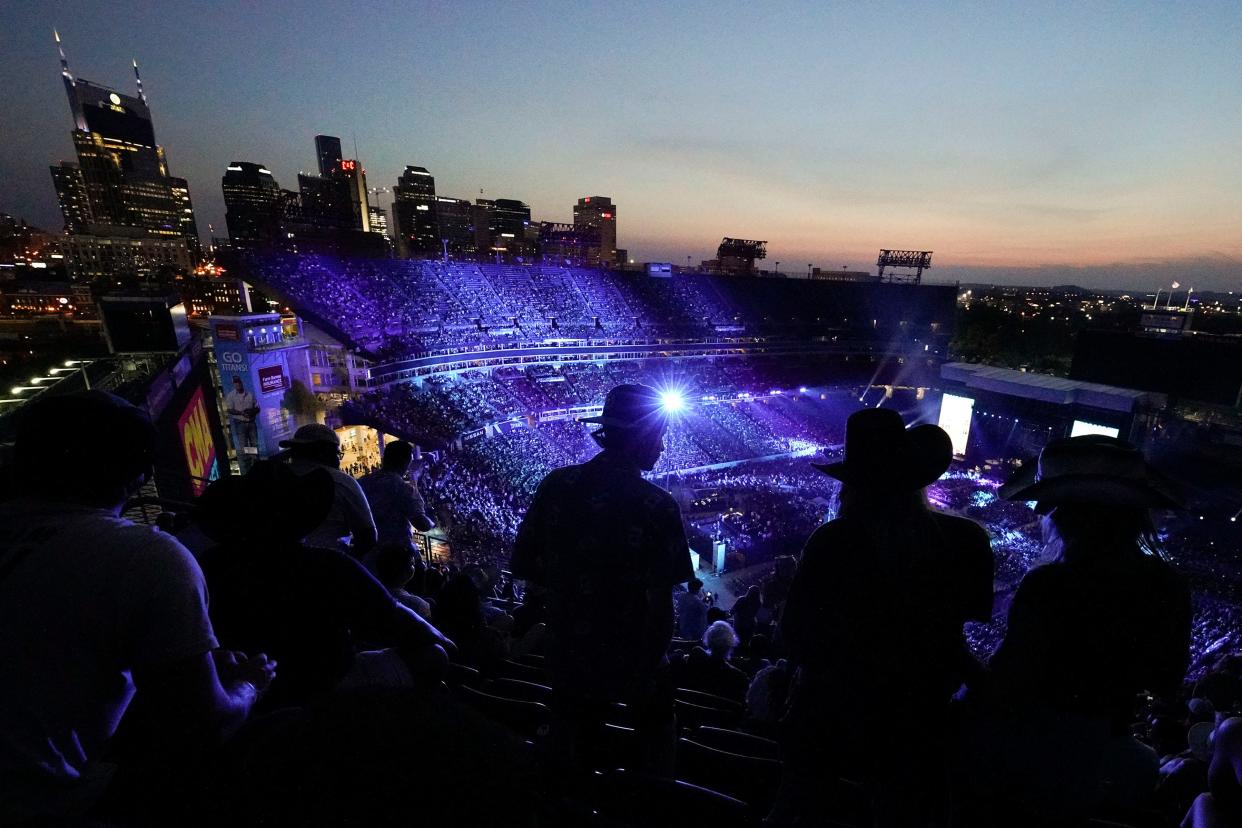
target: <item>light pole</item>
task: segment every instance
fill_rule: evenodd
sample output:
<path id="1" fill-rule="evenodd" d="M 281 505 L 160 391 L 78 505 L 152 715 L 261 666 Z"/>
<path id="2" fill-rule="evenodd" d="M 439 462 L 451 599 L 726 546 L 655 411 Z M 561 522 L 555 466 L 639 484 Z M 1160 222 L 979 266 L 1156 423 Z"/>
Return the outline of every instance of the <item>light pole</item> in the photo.
<path id="1" fill-rule="evenodd" d="M 775 264 L 775 272 L 779 277 L 779 273 L 780 261 L 776 261 Z"/>
<path id="2" fill-rule="evenodd" d="M 1162 287 L 1158 288 L 1157 292 L 1153 301 L 1152 309 L 1154 310 L 1158 308 L 1158 302 L 1159 296 L 1163 289 Z"/>

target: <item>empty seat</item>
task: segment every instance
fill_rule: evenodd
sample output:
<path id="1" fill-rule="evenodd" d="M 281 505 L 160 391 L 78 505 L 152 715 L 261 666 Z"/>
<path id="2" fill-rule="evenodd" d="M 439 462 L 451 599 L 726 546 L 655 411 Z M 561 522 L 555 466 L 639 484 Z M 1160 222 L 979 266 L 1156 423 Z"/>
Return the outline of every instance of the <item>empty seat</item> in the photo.
<path id="1" fill-rule="evenodd" d="M 735 713 L 740 716 L 745 706 L 739 701 L 708 693 L 687 688 L 677 688 L 674 692 L 675 699 L 703 707 L 708 707 Z"/>
<path id="2" fill-rule="evenodd" d="M 503 660 L 497 666 L 494 671 L 497 677 L 511 678 L 536 683 L 547 684 L 549 677 L 546 670 L 509 660 Z"/>
<path id="3" fill-rule="evenodd" d="M 456 691 L 457 697 L 497 722 L 510 728 L 526 738 L 539 739 L 547 735 L 550 716 L 547 706 L 542 703 L 502 697 L 483 692 L 462 684 Z"/>
<path id="4" fill-rule="evenodd" d="M 480 688 L 485 692 L 502 697 L 542 703 L 550 706 L 553 690 L 545 685 L 518 679 L 506 678 L 496 678 L 488 682 Z"/>
<path id="5" fill-rule="evenodd" d="M 542 655 L 530 653 L 513 658 L 514 662 L 539 669 L 546 669 L 546 658 Z"/>
<path id="6" fill-rule="evenodd" d="M 465 686 L 477 687 L 483 682 L 478 670 L 469 666 L 457 663 L 450 663 L 445 678 L 446 683 L 451 687 Z"/>
<path id="7" fill-rule="evenodd" d="M 758 814 L 765 814 L 771 807 L 781 777 L 781 765 L 777 760 L 743 755 L 720 750 L 683 738 L 677 742 L 677 775 L 679 779 L 716 790 L 747 803 Z"/>
<path id="8" fill-rule="evenodd" d="M 776 741 L 737 730 L 703 726 L 687 732 L 686 738 L 709 747 L 742 755 L 778 760 L 781 758 L 779 745 Z"/>
<path id="9" fill-rule="evenodd" d="M 749 828 L 753 823 L 750 811 L 744 803 L 719 792 L 683 781 L 661 779 L 623 770 L 602 774 L 596 787 L 594 803 L 601 815 L 620 824 L 640 828 L 684 828 L 688 821 L 717 828 Z"/>
<path id="10" fill-rule="evenodd" d="M 737 726 L 741 717 L 741 713 L 713 707 L 707 707 L 690 703 L 676 698 L 675 703 L 675 710 L 678 726 L 683 729 L 692 729 L 700 727 L 711 727 L 731 729 Z"/>

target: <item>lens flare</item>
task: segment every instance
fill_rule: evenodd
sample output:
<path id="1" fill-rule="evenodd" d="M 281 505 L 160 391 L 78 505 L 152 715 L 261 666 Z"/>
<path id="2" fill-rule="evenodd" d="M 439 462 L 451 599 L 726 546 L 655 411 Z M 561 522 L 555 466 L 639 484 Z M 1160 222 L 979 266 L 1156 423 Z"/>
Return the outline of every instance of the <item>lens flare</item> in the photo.
<path id="1" fill-rule="evenodd" d="M 668 413 L 676 413 L 682 411 L 685 407 L 685 401 L 681 392 L 675 390 L 661 391 L 661 405 L 664 411 Z"/>

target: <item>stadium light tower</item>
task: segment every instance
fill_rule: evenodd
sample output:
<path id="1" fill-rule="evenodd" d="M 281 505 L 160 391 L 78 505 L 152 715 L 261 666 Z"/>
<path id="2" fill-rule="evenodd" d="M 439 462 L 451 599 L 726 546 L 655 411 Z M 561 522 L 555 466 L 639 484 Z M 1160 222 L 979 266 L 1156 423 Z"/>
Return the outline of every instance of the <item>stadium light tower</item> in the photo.
<path id="1" fill-rule="evenodd" d="M 890 274 L 889 281 L 916 284 L 921 284 L 921 278 L 924 270 L 930 268 L 933 251 L 925 251 L 882 249 L 877 259 L 879 277 L 883 282 L 885 274 L 885 268 L 892 267 L 916 271 L 913 275 L 908 274 L 901 276 Z"/>

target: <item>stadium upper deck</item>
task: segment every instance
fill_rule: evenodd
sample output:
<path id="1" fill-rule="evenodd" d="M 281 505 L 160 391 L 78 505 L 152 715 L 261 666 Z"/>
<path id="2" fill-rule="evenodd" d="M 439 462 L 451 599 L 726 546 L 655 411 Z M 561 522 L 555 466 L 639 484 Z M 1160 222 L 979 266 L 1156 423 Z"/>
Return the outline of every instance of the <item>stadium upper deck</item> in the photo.
<path id="1" fill-rule="evenodd" d="M 838 349 L 852 343 L 920 351 L 941 359 L 952 328 L 956 290 L 953 286 L 925 286 L 683 274 L 657 279 L 641 273 L 548 265 L 500 265 L 422 260 L 341 259 L 319 256 L 265 256 L 246 261 L 247 278 L 381 363 L 487 350 L 628 342 L 700 343 L 726 339 L 734 343 L 776 339 L 818 343 Z"/>

